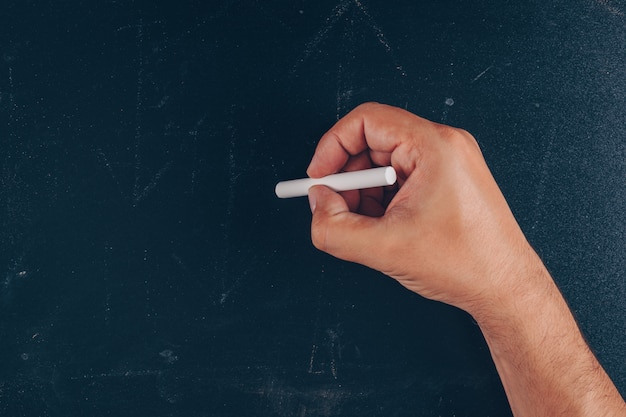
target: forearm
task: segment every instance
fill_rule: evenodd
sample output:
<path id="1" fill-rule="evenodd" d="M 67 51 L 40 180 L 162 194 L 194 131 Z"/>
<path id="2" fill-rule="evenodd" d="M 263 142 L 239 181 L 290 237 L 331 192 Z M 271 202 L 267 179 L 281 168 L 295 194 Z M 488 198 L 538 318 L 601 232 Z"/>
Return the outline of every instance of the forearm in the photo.
<path id="1" fill-rule="evenodd" d="M 493 305 L 495 313 L 484 313 L 477 320 L 486 339 L 515 416 L 566 416 L 571 417 L 626 416 L 626 405 L 611 381 L 588 347 L 566 303 L 541 262 L 537 259 L 534 265 L 525 271 L 533 275 L 529 286 L 520 285 Z"/>

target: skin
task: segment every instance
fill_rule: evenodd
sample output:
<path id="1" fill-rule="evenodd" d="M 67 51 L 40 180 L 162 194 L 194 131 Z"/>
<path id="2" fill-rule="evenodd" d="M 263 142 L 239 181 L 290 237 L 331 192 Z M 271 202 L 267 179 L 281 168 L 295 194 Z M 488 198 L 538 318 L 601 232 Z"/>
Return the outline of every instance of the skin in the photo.
<path id="1" fill-rule="evenodd" d="M 307 171 L 311 177 L 378 166 L 392 165 L 398 173 L 398 185 L 392 188 L 380 188 L 337 193 L 324 186 L 310 188 L 309 201 L 313 212 L 311 230 L 313 244 L 319 249 L 341 259 L 359 263 L 380 271 L 422 296 L 458 307 L 472 315 L 483 331 L 515 416 L 626 416 L 626 405 L 614 385 L 588 347 L 566 303 L 545 267 L 526 239 L 488 168 L 474 138 L 465 131 L 428 121 L 401 109 L 375 103 L 365 103 L 342 119 L 321 138 Z"/>

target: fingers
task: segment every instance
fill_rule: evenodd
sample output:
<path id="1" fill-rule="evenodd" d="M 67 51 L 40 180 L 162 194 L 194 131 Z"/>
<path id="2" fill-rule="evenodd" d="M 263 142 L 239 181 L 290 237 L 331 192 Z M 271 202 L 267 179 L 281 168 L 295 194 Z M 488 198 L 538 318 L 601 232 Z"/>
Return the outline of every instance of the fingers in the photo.
<path id="1" fill-rule="evenodd" d="M 356 108 L 343 118 L 336 123 L 328 132 L 322 136 L 307 171 L 308 175 L 312 177 L 317 177 L 331 174 L 337 172 L 343 168 L 351 157 L 355 157 L 370 148 L 367 140 L 365 128 L 365 118 L 374 117 L 373 109 L 382 105 L 371 103 L 367 103 Z"/>
<path id="2" fill-rule="evenodd" d="M 392 155 L 395 149 L 403 144 L 411 144 L 411 146 L 418 146 L 434 134 L 435 124 L 401 109 L 377 103 L 367 103 L 359 106 L 339 121 L 321 138 L 307 171 L 308 176 L 319 177 L 335 173 L 341 170 L 349 170 L 346 166 L 351 160 L 365 153 L 370 164 L 380 166 L 392 164 L 393 160 Z M 350 170 L 356 169 L 353 165 Z"/>
<path id="3" fill-rule="evenodd" d="M 324 186 L 314 186 L 309 191 L 309 199 L 313 215 L 311 230 L 311 235 L 314 246 L 338 258 L 367 265 L 372 261 L 373 245 L 379 245 L 383 237 L 380 231 L 380 219 L 361 215 L 350 212 L 349 208 L 345 200 L 338 194 Z"/>
<path id="4" fill-rule="evenodd" d="M 341 120 L 322 137 L 308 170 L 310 177 L 318 177 L 341 171 L 359 170 L 377 165 L 392 165 L 396 171 L 398 180 L 394 187 L 381 187 L 337 193 L 322 185 L 308 190 L 313 213 L 311 229 L 313 243 L 319 249 L 339 258 L 368 266 L 395 278 L 408 288 L 426 297 L 446 302 L 469 311 L 475 310 L 481 300 L 502 296 L 494 287 L 516 277 L 515 261 L 521 248 L 527 243 L 487 167 L 474 138 L 465 131 L 427 121 L 403 110 L 378 104 L 366 104 L 357 108 Z"/>
<path id="5" fill-rule="evenodd" d="M 375 215 L 377 216 L 381 215 L 380 210 L 371 211 L 372 203 L 377 201 L 379 207 L 382 200 L 383 192 L 381 188 L 377 187 L 378 188 L 372 188 L 360 190 L 353 190 L 340 193 L 344 198 L 348 204 L 350 211 L 357 212 L 361 214 Z M 341 171 L 354 171 L 367 169 L 372 167 L 372 162 L 367 152 L 361 152 L 361 153 L 351 158 L 346 162 Z"/>

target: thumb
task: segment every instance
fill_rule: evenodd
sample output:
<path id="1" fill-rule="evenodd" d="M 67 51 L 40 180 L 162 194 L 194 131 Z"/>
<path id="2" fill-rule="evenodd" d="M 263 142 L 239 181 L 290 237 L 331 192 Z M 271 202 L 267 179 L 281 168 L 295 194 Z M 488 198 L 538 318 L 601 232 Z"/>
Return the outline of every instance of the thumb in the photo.
<path id="1" fill-rule="evenodd" d="M 383 236 L 379 233 L 381 218 L 375 218 L 361 215 L 351 212 L 345 200 L 339 194 L 324 186 L 315 186 L 309 189 L 309 201 L 313 215 L 311 227 L 311 238 L 315 247 L 338 258 L 371 266 L 373 259 L 373 250 L 380 245 L 380 241 Z"/>

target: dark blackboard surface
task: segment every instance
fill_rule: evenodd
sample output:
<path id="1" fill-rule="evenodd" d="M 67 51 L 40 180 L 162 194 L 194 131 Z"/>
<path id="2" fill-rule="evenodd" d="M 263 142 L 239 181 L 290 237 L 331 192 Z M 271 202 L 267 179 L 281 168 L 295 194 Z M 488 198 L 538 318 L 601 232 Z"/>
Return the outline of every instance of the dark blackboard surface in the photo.
<path id="1" fill-rule="evenodd" d="M 511 413 L 479 329 L 465 313 L 407 292 L 392 280 L 357 265 L 342 263 L 316 251 L 309 242 L 309 214 L 306 199 L 279 201 L 272 193 L 277 180 L 302 176 L 319 136 L 339 117 L 363 101 L 374 100 L 401 106 L 432 120 L 463 127 L 475 135 L 520 224 L 561 287 L 591 345 L 622 393 L 626 393 L 626 146 L 626 5 L 620 0 L 483 1 L 391 2 L 378 0 L 105 2 L 4 1 L 0 16 L 0 415 L 21 416 L 500 416 Z"/>

